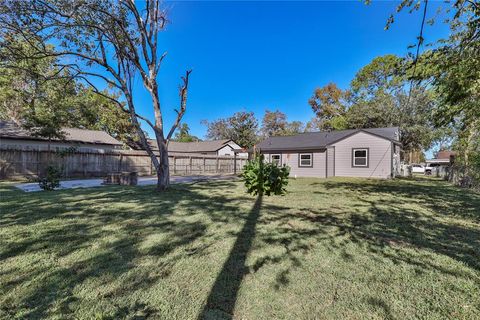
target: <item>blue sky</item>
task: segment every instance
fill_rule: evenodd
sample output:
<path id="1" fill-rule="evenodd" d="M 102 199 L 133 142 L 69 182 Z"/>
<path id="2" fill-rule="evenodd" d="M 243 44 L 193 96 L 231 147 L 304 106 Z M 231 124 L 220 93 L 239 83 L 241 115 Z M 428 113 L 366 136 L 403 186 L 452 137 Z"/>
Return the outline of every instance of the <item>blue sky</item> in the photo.
<path id="1" fill-rule="evenodd" d="M 192 68 L 187 109 L 184 121 L 191 127 L 191 133 L 203 138 L 207 128 L 199 122 L 228 116 L 238 111 L 253 111 L 260 122 L 265 110 L 279 109 L 287 114 L 289 120 L 309 121 L 313 114 L 307 102 L 315 88 L 333 81 L 345 88 L 360 68 L 368 63 L 376 56 L 393 53 L 402 56 L 406 54 L 408 45 L 415 43 L 419 31 L 421 19 L 420 12 L 399 14 L 389 31 L 384 30 L 385 22 L 399 2 L 374 2 L 368 6 L 359 1 L 301 2 L 231 2 L 181 1 L 167 3 L 170 23 L 160 38 L 160 49 L 168 51 L 161 70 L 159 79 L 162 104 L 166 127 L 169 128 L 176 115 L 173 109 L 179 105 L 178 89 L 180 78 L 187 68 Z M 138 80 L 135 99 L 139 113 L 154 119 L 149 96 Z M 425 29 L 426 42 L 431 42 L 448 34 L 448 26 L 438 24 Z M 439 2 L 432 2 L 428 17 L 432 17 Z"/>

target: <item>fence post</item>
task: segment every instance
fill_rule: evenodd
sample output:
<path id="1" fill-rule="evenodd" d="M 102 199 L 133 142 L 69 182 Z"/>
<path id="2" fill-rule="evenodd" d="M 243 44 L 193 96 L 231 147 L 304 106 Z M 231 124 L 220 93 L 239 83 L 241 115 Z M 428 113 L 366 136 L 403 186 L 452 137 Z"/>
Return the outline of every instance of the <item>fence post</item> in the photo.
<path id="1" fill-rule="evenodd" d="M 189 160 L 189 173 L 192 174 L 192 158 L 190 155 Z"/>
<path id="2" fill-rule="evenodd" d="M 219 158 L 217 155 L 216 160 L 216 169 L 215 173 L 219 173 Z"/>
<path id="3" fill-rule="evenodd" d="M 203 170 L 203 174 L 204 173 L 207 171 L 206 168 L 206 159 L 207 158 L 203 157 L 203 168 L 202 166 Z"/>
<path id="4" fill-rule="evenodd" d="M 176 174 L 176 158 L 177 157 L 173 156 L 173 173 Z"/>
<path id="5" fill-rule="evenodd" d="M 37 157 L 37 177 L 40 177 L 40 150 L 38 150 L 36 151 Z"/>
<path id="6" fill-rule="evenodd" d="M 237 162 L 237 154 L 238 153 L 234 152 L 234 165 L 233 163 L 234 167 L 234 171 L 233 169 L 235 176 L 237 172 L 237 164 L 236 166 Z"/>
<path id="7" fill-rule="evenodd" d="M 123 155 L 121 152 L 120 155 L 118 165 L 118 170 L 116 171 L 121 172 L 122 172 L 122 165 Z"/>

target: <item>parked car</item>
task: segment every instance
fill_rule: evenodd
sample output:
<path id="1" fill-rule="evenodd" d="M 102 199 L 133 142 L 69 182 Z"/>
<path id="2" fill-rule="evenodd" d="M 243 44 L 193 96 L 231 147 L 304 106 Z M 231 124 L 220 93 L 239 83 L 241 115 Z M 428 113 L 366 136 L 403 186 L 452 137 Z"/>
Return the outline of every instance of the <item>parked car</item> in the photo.
<path id="1" fill-rule="evenodd" d="M 437 163 L 430 163 L 428 164 L 427 164 L 424 170 L 426 176 L 427 175 L 431 175 L 436 172 L 441 165 Z"/>
<path id="2" fill-rule="evenodd" d="M 417 164 L 412 164 L 412 173 L 419 173 L 424 174 L 425 172 L 425 167 L 423 165 Z"/>

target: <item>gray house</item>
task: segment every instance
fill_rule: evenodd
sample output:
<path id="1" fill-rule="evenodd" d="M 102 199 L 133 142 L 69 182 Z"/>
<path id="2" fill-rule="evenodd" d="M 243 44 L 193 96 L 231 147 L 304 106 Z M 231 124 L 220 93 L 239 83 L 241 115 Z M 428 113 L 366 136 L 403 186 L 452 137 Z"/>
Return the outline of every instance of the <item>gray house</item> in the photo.
<path id="1" fill-rule="evenodd" d="M 357 129 L 327 132 L 318 132 L 304 133 L 292 136 L 277 136 L 271 137 L 256 145 L 255 149 L 265 155 L 266 161 L 274 162 L 281 165 L 286 165 L 291 168 L 290 175 L 298 177 L 351 177 L 384 178 L 394 177 L 399 169 L 401 145 L 399 141 L 399 128 L 388 128 Z"/>
<path id="2" fill-rule="evenodd" d="M 122 149 L 124 144 L 103 131 L 81 129 L 75 128 L 61 128 L 65 139 L 53 139 L 49 141 L 45 138 L 35 136 L 30 132 L 17 125 L 11 121 L 0 121 L 0 147 L 5 148 L 44 150 L 52 150 L 63 149 L 73 147 L 80 149 L 84 148 L 88 149 L 103 150 Z"/>

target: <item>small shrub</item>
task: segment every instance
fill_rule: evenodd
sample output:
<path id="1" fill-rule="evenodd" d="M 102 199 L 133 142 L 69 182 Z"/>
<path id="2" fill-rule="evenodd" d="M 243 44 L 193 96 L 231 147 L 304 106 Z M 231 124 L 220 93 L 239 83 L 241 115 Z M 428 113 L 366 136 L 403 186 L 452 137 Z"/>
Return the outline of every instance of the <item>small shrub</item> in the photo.
<path id="1" fill-rule="evenodd" d="M 263 155 L 259 154 L 252 160 L 247 162 L 247 163 L 244 167 L 242 175 L 248 193 L 255 195 L 262 195 L 264 194 L 268 196 L 272 195 L 281 195 L 285 194 L 288 181 L 290 168 L 286 166 L 281 166 L 271 163 L 265 163 Z"/>
<path id="2" fill-rule="evenodd" d="M 61 173 L 59 169 L 57 167 L 53 166 L 48 166 L 50 167 L 47 167 L 45 176 L 39 179 L 39 184 L 40 188 L 44 190 L 51 191 L 60 186 L 60 181 Z"/>

